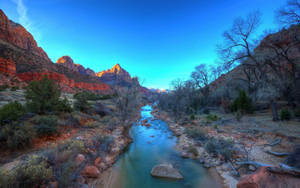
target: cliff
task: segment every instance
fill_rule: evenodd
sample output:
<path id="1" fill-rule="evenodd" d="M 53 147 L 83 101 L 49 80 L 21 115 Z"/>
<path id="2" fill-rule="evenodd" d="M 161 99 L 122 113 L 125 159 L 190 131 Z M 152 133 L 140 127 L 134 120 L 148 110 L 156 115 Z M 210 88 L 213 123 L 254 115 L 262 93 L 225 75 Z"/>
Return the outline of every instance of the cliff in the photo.
<path id="1" fill-rule="evenodd" d="M 100 78 L 103 82 L 113 85 L 118 85 L 125 86 L 129 85 L 133 82 L 135 82 L 134 78 L 131 78 L 130 74 L 125 70 L 118 64 L 117 64 L 110 69 L 96 73 L 96 76 Z"/>
<path id="2" fill-rule="evenodd" d="M 17 85 L 25 85 L 19 82 L 27 83 L 33 80 L 38 80 L 46 75 L 51 79 L 57 82 L 61 87 L 63 91 L 70 92 L 75 92 L 79 89 L 88 90 L 98 92 L 107 93 L 111 92 L 110 86 L 104 83 L 98 78 L 96 77 L 94 72 L 90 69 L 86 69 L 80 65 L 74 64 L 72 59 L 66 56 L 62 58 L 55 64 L 50 60 L 42 48 L 38 47 L 36 42 L 31 34 L 23 27 L 21 25 L 9 20 L 2 10 L 0 10 L 0 70 L 1 76 L 5 82 L 0 80 L 0 84 Z M 3 76 L 7 77 L 5 80 Z M 10 80 L 10 83 L 6 82 Z"/>
<path id="3" fill-rule="evenodd" d="M 43 49 L 37 46 L 37 43 L 29 32 L 27 32 L 25 28 L 19 24 L 15 23 L 7 18 L 7 17 L 1 9 L 0 12 L 0 39 L 1 39 L 15 46 L 35 54 L 43 58 L 47 61 L 50 61 L 47 54 L 45 53 Z"/>
<path id="4" fill-rule="evenodd" d="M 254 91 L 249 91 L 251 97 L 259 101 L 268 101 L 271 99 L 286 100 L 287 93 L 282 93 L 289 82 L 295 82 L 296 84 L 292 86 L 293 91 L 300 104 L 300 65 L 299 61 L 300 57 L 300 24 L 294 25 L 287 29 L 282 29 L 281 31 L 267 35 L 254 50 L 253 56 L 257 59 L 258 65 L 255 65 L 250 59 L 246 60 L 247 65 L 254 65 L 251 67 L 255 67 L 257 73 L 261 70 L 262 74 L 257 74 L 260 82 L 256 82 L 256 77 L 254 77 L 253 70 L 250 75 L 251 77 L 247 77 L 241 64 L 227 73 L 222 75 L 210 84 L 210 88 L 215 98 L 235 98 L 240 89 L 247 91 L 249 90 L 249 78 L 251 79 L 250 86 L 256 90 Z"/>
<path id="5" fill-rule="evenodd" d="M 59 58 L 56 63 L 59 64 L 60 64 L 72 70 L 72 71 L 79 72 L 81 74 L 86 75 L 95 76 L 95 72 L 92 70 L 88 68 L 87 69 L 83 67 L 83 66 L 79 64 L 75 64 L 73 60 L 72 61 L 71 57 L 67 56 L 62 56 L 64 57 Z"/>

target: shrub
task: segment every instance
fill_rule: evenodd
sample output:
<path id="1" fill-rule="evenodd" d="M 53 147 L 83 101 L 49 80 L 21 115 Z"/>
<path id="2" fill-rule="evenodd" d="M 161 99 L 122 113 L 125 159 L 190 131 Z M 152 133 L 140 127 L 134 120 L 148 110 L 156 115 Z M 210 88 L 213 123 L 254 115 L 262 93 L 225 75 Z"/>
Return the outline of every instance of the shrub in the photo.
<path id="1" fill-rule="evenodd" d="M 206 116 L 207 121 L 216 121 L 220 119 L 221 118 L 216 115 L 213 115 L 211 114 Z"/>
<path id="2" fill-rule="evenodd" d="M 78 93 L 74 95 L 75 100 L 76 99 L 74 104 L 74 108 L 77 110 L 84 112 L 85 112 L 90 108 L 90 104 L 88 102 L 88 96 L 84 93 L 79 93 L 78 95 Z"/>
<path id="3" fill-rule="evenodd" d="M 54 116 L 37 116 L 34 121 L 35 121 L 36 125 L 36 129 L 37 133 L 39 136 L 52 135 L 56 133 L 58 129 L 58 122 L 56 117 Z"/>
<path id="4" fill-rule="evenodd" d="M 82 153 L 86 150 L 85 149 L 84 142 L 80 140 L 67 140 L 53 148 L 45 150 L 41 153 L 47 160 L 49 164 L 54 165 L 60 165 L 63 163 L 64 163 L 70 159 L 75 157 L 77 154 Z"/>
<path id="5" fill-rule="evenodd" d="M 212 153 L 216 153 L 216 150 L 217 146 L 215 145 L 217 145 L 215 141 L 216 140 L 210 139 L 207 143 L 206 141 L 205 148 L 207 151 L 207 152 Z"/>
<path id="6" fill-rule="evenodd" d="M 206 134 L 207 136 L 207 131 L 201 128 L 197 127 L 198 128 L 186 128 L 185 130 L 185 134 L 187 134 L 187 136 L 192 138 L 196 140 L 203 141 L 205 141 L 207 139 Z"/>
<path id="7" fill-rule="evenodd" d="M 92 92 L 89 92 L 85 91 L 83 92 L 79 92 L 74 95 L 74 98 L 81 97 L 83 97 L 87 99 L 88 100 L 104 100 L 113 98 L 113 96 L 111 95 L 104 95 L 96 94 Z"/>
<path id="8" fill-rule="evenodd" d="M 11 149 L 11 150 L 18 149 L 30 146 L 35 135 L 35 130 L 32 125 L 31 125 L 27 123 L 24 124 L 15 122 L 11 124 L 7 124 L 1 128 L 0 132 L 1 138 L 2 136 L 1 140 L 5 143 L 3 146 L 4 148 Z"/>
<path id="9" fill-rule="evenodd" d="M 191 146 L 188 148 L 188 152 L 193 154 L 194 156 L 198 156 L 198 152 L 196 148 Z"/>
<path id="10" fill-rule="evenodd" d="M 0 87 L 0 91 L 4 91 L 5 90 L 9 87 L 6 83 L 5 85 L 1 85 Z"/>
<path id="11" fill-rule="evenodd" d="M 280 112 L 280 119 L 283 120 L 290 120 L 291 116 L 291 114 L 289 110 L 287 109 L 282 109 Z"/>
<path id="12" fill-rule="evenodd" d="M 295 109 L 294 113 L 295 117 L 300 118 L 300 107 L 299 107 Z"/>
<path id="13" fill-rule="evenodd" d="M 84 125 L 88 128 L 95 128 L 100 126 L 100 123 L 95 121 L 89 121 Z"/>
<path id="14" fill-rule="evenodd" d="M 113 138 L 109 136 L 105 136 L 99 135 L 100 136 L 96 136 L 93 140 L 97 142 L 99 146 L 98 151 L 100 155 L 101 155 L 108 152 L 109 151 L 110 151 L 112 143 L 113 145 L 114 140 Z"/>
<path id="15" fill-rule="evenodd" d="M 191 114 L 190 117 L 191 120 L 195 120 L 195 115 L 193 114 Z"/>
<path id="16" fill-rule="evenodd" d="M 69 102 L 67 98 L 62 99 L 64 100 L 59 100 L 57 103 L 55 107 L 55 111 L 58 112 L 65 112 L 69 113 L 73 111 L 73 110 L 70 103 Z"/>
<path id="17" fill-rule="evenodd" d="M 18 86 L 14 86 L 13 87 L 12 86 L 10 90 L 12 91 L 15 91 L 19 89 L 19 87 Z"/>
<path id="18" fill-rule="evenodd" d="M 80 116 L 74 113 L 70 113 L 72 114 L 68 114 L 65 121 L 65 126 L 75 127 L 79 127 L 80 125 Z"/>
<path id="19" fill-rule="evenodd" d="M 57 179 L 59 184 L 59 187 L 70 187 L 72 180 L 73 175 L 76 171 L 76 166 L 74 162 L 72 161 L 68 161 L 62 164 L 58 167 L 57 175 Z"/>
<path id="20" fill-rule="evenodd" d="M 21 117 L 25 114 L 25 109 L 22 104 L 18 103 L 20 102 L 14 101 L 16 102 L 11 102 L 7 104 L 0 108 L 0 124 L 2 125 L 6 123 L 11 123 L 9 122 L 15 121 Z"/>
<path id="21" fill-rule="evenodd" d="M 230 160 L 232 158 L 232 154 L 233 142 L 232 140 L 228 140 L 220 139 L 211 138 L 205 145 L 205 150 L 206 148 L 207 152 L 217 155 L 219 154 L 223 156 L 226 161 Z"/>
<path id="22" fill-rule="evenodd" d="M 84 151 L 85 147 L 83 141 L 77 140 L 71 140 L 67 141 L 62 144 L 58 145 L 57 150 L 59 152 L 66 150 L 70 150 L 74 153 L 80 153 Z"/>
<path id="23" fill-rule="evenodd" d="M 253 113 L 253 108 L 251 100 L 246 94 L 245 91 L 241 90 L 239 93 L 239 95 L 234 101 L 231 105 L 231 110 L 232 112 L 236 112 L 240 110 L 243 114 L 246 113 Z"/>
<path id="24" fill-rule="evenodd" d="M 53 173 L 51 168 L 49 168 L 47 162 L 42 158 L 36 155 L 34 155 L 30 157 L 20 165 L 19 165 L 14 169 L 10 171 L 2 170 L 1 178 L 5 180 L 6 181 L 0 181 L 0 187 L 4 187 L 27 188 L 38 187 L 42 184 L 44 183 L 53 176 Z"/>
<path id="25" fill-rule="evenodd" d="M 210 112 L 211 111 L 207 108 L 206 107 L 203 111 L 204 114 L 209 114 Z"/>
<path id="26" fill-rule="evenodd" d="M 240 110 L 239 110 L 235 112 L 234 115 L 237 121 L 240 121 L 242 119 L 243 115 Z"/>
<path id="27" fill-rule="evenodd" d="M 39 81 L 32 81 L 26 88 L 25 96 L 26 98 L 27 106 L 30 110 L 30 111 L 41 114 L 45 114 L 47 112 L 54 112 L 56 109 L 56 105 L 59 103 L 60 91 L 55 83 L 46 76 L 41 80 Z"/>

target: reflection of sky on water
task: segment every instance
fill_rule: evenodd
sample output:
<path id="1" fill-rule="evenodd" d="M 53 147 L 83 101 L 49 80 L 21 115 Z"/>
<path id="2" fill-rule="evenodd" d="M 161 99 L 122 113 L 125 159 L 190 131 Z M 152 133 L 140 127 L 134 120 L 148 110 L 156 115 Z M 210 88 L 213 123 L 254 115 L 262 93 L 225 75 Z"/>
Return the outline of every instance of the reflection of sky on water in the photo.
<path id="1" fill-rule="evenodd" d="M 114 170 L 118 172 L 120 179 L 117 187 L 132 188 L 157 188 L 161 187 L 165 188 L 194 187 L 217 187 L 207 174 L 206 170 L 202 168 L 200 164 L 196 161 L 188 159 L 182 159 L 179 154 L 174 148 L 177 142 L 177 139 L 169 129 L 165 122 L 158 120 L 153 120 L 153 116 L 151 115 L 152 107 L 150 106 L 143 106 L 141 113 L 141 119 L 138 125 L 133 126 L 130 133 L 133 139 L 133 142 L 128 149 L 120 158 L 114 166 Z M 184 180 L 174 181 L 163 179 L 154 178 L 149 174 L 153 166 L 162 163 L 170 163 L 180 170 L 184 177 Z M 146 118 L 151 127 L 141 126 L 141 121 L 145 120 Z"/>

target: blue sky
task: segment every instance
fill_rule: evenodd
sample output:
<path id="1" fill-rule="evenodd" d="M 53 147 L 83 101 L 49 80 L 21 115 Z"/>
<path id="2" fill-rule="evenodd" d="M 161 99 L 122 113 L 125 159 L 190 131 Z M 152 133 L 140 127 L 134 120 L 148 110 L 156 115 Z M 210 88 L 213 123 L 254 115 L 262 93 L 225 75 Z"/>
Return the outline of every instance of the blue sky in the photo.
<path id="1" fill-rule="evenodd" d="M 117 62 L 133 76 L 138 76 L 143 82 L 144 86 L 158 88 L 169 88 L 170 82 L 176 78 L 186 79 L 197 65 L 202 63 L 213 64 L 217 58 L 216 45 L 222 42 L 222 34 L 225 30 L 230 28 L 233 21 L 236 17 L 246 15 L 252 11 L 258 10 L 262 12 L 262 23 L 260 31 L 279 27 L 274 21 L 274 10 L 285 4 L 285 0 L 0 0 L 0 6 L 9 18 L 25 26 L 33 35 L 39 44 L 47 53 L 53 62 L 63 55 L 70 55 L 74 61 L 92 69 L 96 72 L 110 68 Z"/>

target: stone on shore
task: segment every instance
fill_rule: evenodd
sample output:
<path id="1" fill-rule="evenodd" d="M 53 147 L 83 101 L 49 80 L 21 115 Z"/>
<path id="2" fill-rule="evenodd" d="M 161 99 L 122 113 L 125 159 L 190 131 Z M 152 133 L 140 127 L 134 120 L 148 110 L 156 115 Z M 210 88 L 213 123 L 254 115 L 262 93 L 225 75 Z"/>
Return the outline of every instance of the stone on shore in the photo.
<path id="1" fill-rule="evenodd" d="M 161 164 L 153 167 L 151 171 L 151 175 L 155 177 L 167 178 L 174 179 L 183 179 L 183 177 L 178 170 L 174 168 L 171 164 Z"/>
<path id="2" fill-rule="evenodd" d="M 237 188 L 252 188 L 269 187 L 276 188 L 291 187 L 296 188 L 300 187 L 300 179 L 296 177 L 288 175 L 282 174 L 278 174 L 267 171 L 267 167 L 261 167 L 259 170 L 252 174 L 247 176 L 240 180 L 241 181 L 237 184 Z"/>
<path id="3" fill-rule="evenodd" d="M 81 174 L 82 176 L 90 178 L 97 178 L 100 174 L 100 172 L 97 167 L 93 166 L 86 166 L 82 173 Z"/>

